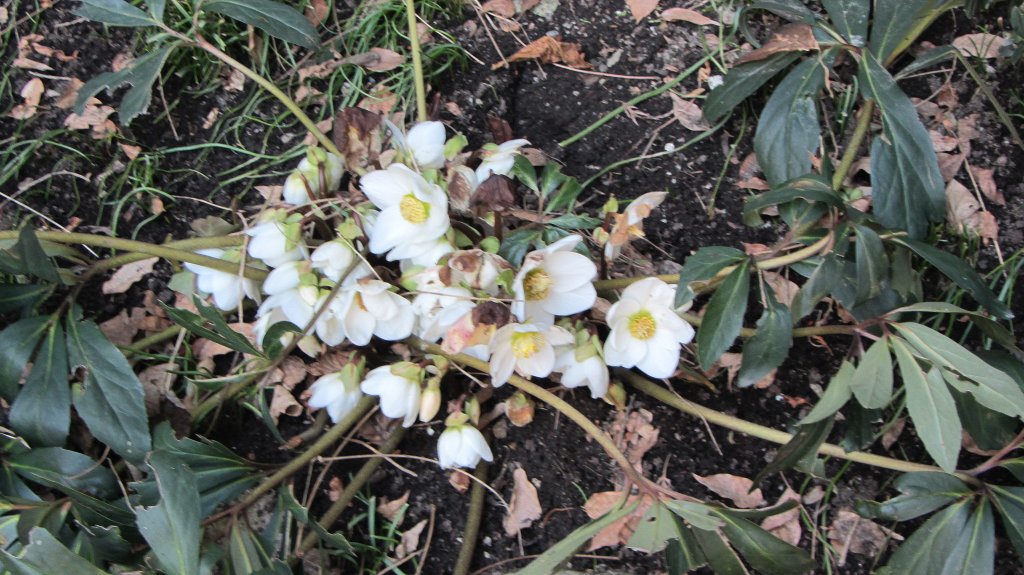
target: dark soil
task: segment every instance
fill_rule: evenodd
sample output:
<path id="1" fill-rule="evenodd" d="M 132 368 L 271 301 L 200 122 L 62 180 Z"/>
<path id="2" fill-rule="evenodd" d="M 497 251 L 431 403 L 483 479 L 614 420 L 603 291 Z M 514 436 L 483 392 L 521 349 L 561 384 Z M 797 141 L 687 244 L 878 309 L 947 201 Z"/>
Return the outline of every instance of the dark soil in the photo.
<path id="1" fill-rule="evenodd" d="M 585 179 L 614 161 L 682 146 L 697 134 L 675 123 L 660 129 L 672 107 L 667 95 L 651 99 L 564 149 L 557 145 L 633 97 L 657 87 L 701 58 L 704 30 L 685 24 L 634 23 L 623 3 L 594 0 L 564 0 L 550 19 L 525 14 L 519 38 L 554 34 L 577 44 L 601 76 L 523 62 L 493 71 L 488 66 L 502 59 L 477 19 L 454 30 L 465 49 L 489 65 L 474 64 L 436 87 L 441 101 L 457 104 L 459 116 L 442 106 L 440 117 L 476 145 L 489 141 L 488 116 L 497 116 L 563 166 L 566 173 Z M 738 216 L 749 191 L 737 188 L 739 164 L 751 151 L 752 127 L 744 128 L 738 114 L 720 134 L 675 153 L 618 168 L 596 181 L 582 200 L 587 208 L 596 209 L 611 196 L 626 199 L 651 191 L 669 190 L 669 198 L 647 223 L 647 239 L 634 258 L 656 273 L 672 273 L 692 251 L 702 246 L 774 242 L 782 232 L 772 226 L 745 227 Z M 518 538 L 507 537 L 501 525 L 504 510 L 490 495 L 473 567 L 501 564 L 489 573 L 507 572 L 526 564 L 522 556 L 541 553 L 587 520 L 581 506 L 590 494 L 615 489 L 620 477 L 612 461 L 577 427 L 541 404 L 533 422 L 525 428 L 507 427 L 506 436 L 494 442 L 496 460 L 488 472 L 488 482 L 508 500 L 514 467 L 522 467 L 537 486 L 545 516 Z M 57 141 L 83 153 L 80 158 L 53 146 L 43 147 L 4 181 L 3 193 L 15 194 L 19 182 L 59 169 L 88 174 L 88 181 L 55 178 L 19 198 L 63 225 L 81 217 L 81 226 L 110 226 L 111 201 L 103 196 L 103 175 L 126 160 L 117 143 L 128 143 L 148 150 L 196 144 L 214 136 L 203 124 L 209 110 L 239 105 L 246 94 L 200 93 L 183 78 L 170 78 L 168 86 L 177 104 L 170 113 L 181 139 L 174 139 L 156 97 L 149 115 L 137 120 L 121 140 L 95 141 L 86 134 L 62 134 Z M 650 409 L 661 439 L 643 460 L 647 477 L 663 476 L 672 489 L 702 498 L 714 497 L 691 476 L 724 473 L 753 478 L 773 456 L 778 446 L 706 425 L 638 394 L 631 399 L 630 409 Z M 683 380 L 672 382 L 677 393 L 690 400 L 774 429 L 787 429 L 807 411 L 801 400 L 817 401 L 812 386 L 824 386 L 844 355 L 846 342 L 829 340 L 828 346 L 799 342 L 768 389 L 730 389 L 719 377 L 717 392 Z M 191 221 L 204 215 L 232 216 L 190 198 L 245 208 L 260 202 L 248 180 L 229 190 L 217 182 L 217 175 L 241 161 L 234 153 L 213 151 L 165 154 L 155 186 L 175 196 L 163 214 L 138 230 L 138 238 L 151 241 L 189 236 Z M 367 489 L 377 497 L 394 498 L 411 491 L 404 529 L 437 512 L 425 573 L 449 573 L 461 544 L 469 497 L 450 486 L 449 475 L 434 464 L 410 459 L 398 461 L 416 476 L 384 464 Z M 1008 255 L 1024 246 L 1024 157 L 976 87 L 958 71 L 953 78 L 963 115 L 979 112 L 981 137 L 973 147 L 970 165 L 995 168 L 995 182 L 1008 201 L 1005 207 L 991 206 L 1001 226 L 1001 253 Z M 38 25 L 19 28 L 19 33 L 39 32 L 48 46 L 83 55 L 67 63 L 50 61 L 58 75 L 86 79 L 107 70 L 114 56 L 134 46 L 131 31 L 76 22 L 66 6 L 45 10 Z M 212 436 L 255 462 L 277 463 L 288 456 L 249 411 L 228 407 Z M 825 468 L 835 483 L 830 510 L 891 496 L 891 472 L 829 460 Z M 604 559 L 576 559 L 574 568 L 649 573 L 664 569 L 661 559 L 626 550 L 601 549 Z M 61 126 L 67 111 L 49 107 L 25 124 L 0 117 L 0 137 L 32 138 Z M 253 127 L 216 138 L 271 155 L 286 148 L 254 121 Z M 829 482 L 791 471 L 764 480 L 765 498 L 773 503 L 788 485 L 799 491 Z M 415 427 L 401 446 L 404 454 L 434 457 L 440 424 Z M 978 28 L 978 22 L 958 13 L 940 20 L 926 38 L 938 45 Z M 82 294 L 87 313 L 105 318 L 141 296 L 136 292 L 110 299 L 91 288 Z M 989 86 L 1004 105 L 1020 97 L 1021 70 L 988 74 Z M 927 462 L 927 457 L 910 430 L 888 452 L 876 443 L 870 451 Z M 592 420 L 611 425 L 615 410 L 578 392 L 571 401 Z M 869 573 L 886 559 L 851 554 L 839 573 Z M 910 83 L 911 96 L 927 98 L 940 86 L 943 75 Z M 1002 541 L 997 573 L 1024 572 Z M 310 418 L 282 418 L 281 432 L 287 438 L 307 428 Z M 506 57 L 520 47 L 511 34 L 494 31 L 496 43 Z M 21 72 L 4 94 L 3 110 L 9 110 L 27 74 Z M 121 214 L 123 230 L 149 214 L 143 204 Z M 2 203 L 0 227 L 13 227 L 24 214 Z M 1024 294 L 1019 290 L 1013 301 L 1017 333 L 1024 331 Z M 973 255 L 983 271 L 998 262 L 991 246 Z M 146 287 L 161 294 L 171 268 L 163 266 Z M 335 463 L 330 473 L 346 482 L 359 463 Z M 279 113 L 278 106 L 264 102 L 253 114 L 268 118 Z M 314 515 L 328 505 L 326 483 L 313 508 Z M 984 17 L 990 22 L 1005 14 L 1005 3 Z M 682 93 L 700 87 L 690 78 L 678 87 Z M 844 424 L 839 422 L 828 440 L 842 439 Z M 16 40 L 3 53 L 8 62 L 16 53 Z M 897 533 L 910 534 L 913 523 L 895 526 Z M 805 528 L 802 544 L 809 549 L 812 537 Z M 761 24 L 771 28 L 776 22 L 767 16 Z M 977 459 L 964 453 L 961 466 Z M 498 400 L 512 393 L 502 388 Z M 268 183 L 281 179 L 270 172 Z"/>

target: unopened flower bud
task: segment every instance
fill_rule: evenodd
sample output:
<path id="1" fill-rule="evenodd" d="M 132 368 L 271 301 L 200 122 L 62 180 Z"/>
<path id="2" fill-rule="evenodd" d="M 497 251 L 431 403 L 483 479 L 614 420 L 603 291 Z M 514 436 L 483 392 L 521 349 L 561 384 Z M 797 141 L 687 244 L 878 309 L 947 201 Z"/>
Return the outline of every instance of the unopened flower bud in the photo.
<path id="1" fill-rule="evenodd" d="M 420 403 L 419 418 L 421 422 L 429 422 L 435 417 L 439 410 L 442 400 L 438 378 L 431 378 L 427 384 L 427 388 L 421 393 Z"/>
<path id="2" fill-rule="evenodd" d="M 616 381 L 610 385 L 607 393 L 603 399 L 608 403 L 616 407 L 616 409 L 622 410 L 626 408 L 627 396 L 625 389 L 621 383 Z"/>
<path id="3" fill-rule="evenodd" d="M 533 421 L 535 412 L 535 404 L 522 391 L 516 391 L 505 403 L 506 415 L 511 423 L 517 427 L 521 427 L 525 426 Z"/>
<path id="4" fill-rule="evenodd" d="M 469 419 L 474 425 L 478 425 L 481 412 L 479 403 L 475 396 L 469 398 L 465 403 L 464 410 Z"/>

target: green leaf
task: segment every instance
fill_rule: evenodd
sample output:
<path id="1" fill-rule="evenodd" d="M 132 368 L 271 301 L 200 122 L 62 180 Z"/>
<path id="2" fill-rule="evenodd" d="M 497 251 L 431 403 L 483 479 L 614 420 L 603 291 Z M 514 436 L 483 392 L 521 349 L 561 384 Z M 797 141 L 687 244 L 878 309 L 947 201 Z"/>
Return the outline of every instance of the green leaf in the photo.
<path id="1" fill-rule="evenodd" d="M 945 564 L 949 559 L 948 553 L 957 541 L 968 520 L 970 502 L 960 501 L 945 509 L 931 518 L 900 545 L 893 555 L 886 567 L 893 573 L 901 575 L 934 575 L 942 572 Z"/>
<path id="2" fill-rule="evenodd" d="M 545 212 L 557 212 L 566 209 L 572 209 L 582 189 L 580 182 L 575 178 L 568 176 L 555 193 L 551 197 L 550 201 L 545 205 Z"/>
<path id="3" fill-rule="evenodd" d="M 993 485 L 988 486 L 992 495 L 992 500 L 1000 514 L 1005 532 L 1019 556 L 1024 556 L 1024 487 L 1005 487 Z"/>
<path id="4" fill-rule="evenodd" d="M 57 540 L 50 532 L 38 526 L 30 531 L 30 543 L 26 544 L 22 556 L 16 557 L 4 550 L 0 550 L 0 562 L 13 575 L 53 575 L 58 573 L 80 575 L 104 575 L 106 572 L 98 568 L 79 555 L 75 554 Z"/>
<path id="5" fill-rule="evenodd" d="M 935 558 L 943 568 L 940 575 L 992 575 L 994 570 L 995 550 L 995 528 L 993 514 L 990 503 L 983 498 L 974 510 L 955 543 L 948 551 L 945 559 Z"/>
<path id="6" fill-rule="evenodd" d="M 962 428 L 953 398 L 938 369 L 933 368 L 926 375 L 902 339 L 894 337 L 891 339 L 906 390 L 908 412 L 926 449 L 938 465 L 947 473 L 955 470 L 962 439 L 961 434 Z"/>
<path id="7" fill-rule="evenodd" d="M 513 165 L 508 175 L 521 183 L 531 190 L 539 194 L 540 190 L 537 178 L 536 170 L 527 157 L 521 154 L 515 154 Z"/>
<path id="8" fill-rule="evenodd" d="M 999 319 L 1012 319 L 1013 315 L 1009 308 L 991 291 L 982 278 L 961 259 L 931 245 L 923 242 L 897 237 L 894 241 L 912 250 L 970 294 L 977 301 L 991 313 Z"/>
<path id="9" fill-rule="evenodd" d="M 743 348 L 742 359 L 737 382 L 739 387 L 747 387 L 755 383 L 785 361 L 792 345 L 792 318 L 788 307 L 776 301 L 770 289 L 766 291 L 766 306 L 762 315 L 757 322 L 755 335 L 747 340 Z"/>
<path id="10" fill-rule="evenodd" d="M 0 331 L 0 393 L 7 401 L 12 401 L 19 391 L 21 375 L 46 330 L 46 325 L 50 318 L 46 316 L 37 316 L 20 320 Z"/>
<path id="11" fill-rule="evenodd" d="M 868 31 L 868 19 L 872 3 L 868 0 L 823 0 L 822 3 L 837 31 L 852 45 L 858 47 L 863 47 L 866 42 Z"/>
<path id="12" fill-rule="evenodd" d="M 870 53 L 881 61 L 885 62 L 908 36 L 914 31 L 916 25 L 940 4 L 942 0 L 902 0 L 875 2 L 875 9 L 869 43 Z"/>
<path id="13" fill-rule="evenodd" d="M 856 509 L 859 514 L 870 519 L 881 519 L 889 521 L 906 521 L 932 512 L 952 502 L 970 495 L 971 491 L 961 480 L 953 476 L 938 472 L 913 472 L 902 475 L 895 481 L 894 486 L 902 495 L 881 503 L 873 502 L 857 502 Z"/>
<path id="14" fill-rule="evenodd" d="M 0 285 L 0 313 L 8 313 L 14 311 L 22 311 L 33 310 L 38 304 L 43 299 L 52 291 L 52 287 L 46 285 L 24 284 L 9 284 L 7 285 Z"/>
<path id="15" fill-rule="evenodd" d="M 118 111 L 120 124 L 127 127 L 135 117 L 146 112 L 151 101 L 153 85 L 170 53 L 178 45 L 170 44 L 142 55 L 129 66 L 119 71 L 103 73 L 93 78 L 80 88 L 76 102 L 76 112 L 80 114 L 89 100 L 105 88 L 109 94 L 126 83 L 132 86 L 123 97 Z"/>
<path id="16" fill-rule="evenodd" d="M 833 376 L 819 401 L 811 411 L 801 420 L 800 425 L 806 425 L 824 420 L 830 417 L 845 405 L 852 396 L 852 381 L 855 370 L 854 366 L 848 361 L 844 360 L 837 373 Z"/>
<path id="17" fill-rule="evenodd" d="M 762 222 L 759 214 L 768 207 L 783 205 L 800 200 L 836 207 L 841 207 L 843 203 L 841 198 L 821 176 L 811 175 L 802 175 L 781 184 L 774 190 L 750 198 L 745 202 L 743 210 L 743 219 L 745 224 L 754 227 L 759 226 Z"/>
<path id="18" fill-rule="evenodd" d="M 829 255 L 822 259 L 821 263 L 810 276 L 807 281 L 803 284 L 791 303 L 791 312 L 794 323 L 811 313 L 815 306 L 838 285 L 841 279 L 841 267 L 835 256 Z"/>
<path id="19" fill-rule="evenodd" d="M 845 408 L 846 425 L 840 444 L 845 451 L 855 451 L 865 449 L 876 441 L 877 437 L 874 430 L 874 424 L 882 415 L 881 410 L 864 408 L 857 402 L 852 402 Z"/>
<path id="20" fill-rule="evenodd" d="M 8 456 L 7 461 L 11 468 L 19 475 L 38 484 L 66 493 L 72 490 L 82 492 L 91 496 L 105 499 L 114 497 L 120 493 L 116 479 L 111 471 L 85 454 L 54 447 L 32 449 L 32 450 Z"/>
<path id="21" fill-rule="evenodd" d="M 948 60 L 955 58 L 959 51 L 955 47 L 947 45 L 934 48 L 917 57 L 913 62 L 902 69 L 895 76 L 895 80 L 901 80 L 909 76 L 935 66 Z"/>
<path id="22" fill-rule="evenodd" d="M 817 564 L 803 551 L 786 543 L 751 521 L 735 516 L 725 509 L 718 509 L 713 512 L 726 522 L 722 529 L 731 544 L 754 570 L 765 575 L 786 575 L 803 573 L 813 570 Z"/>
<path id="23" fill-rule="evenodd" d="M 730 70 L 725 76 L 723 84 L 710 92 L 706 99 L 703 111 L 705 116 L 712 124 L 716 123 L 731 112 L 735 107 L 781 71 L 786 68 L 801 56 L 799 52 L 781 52 L 764 59 L 739 65 Z"/>
<path id="24" fill-rule="evenodd" d="M 928 230 L 929 223 L 941 221 L 945 215 L 945 197 L 944 186 L 933 145 L 910 100 L 900 89 L 890 75 L 871 53 L 864 53 L 860 70 L 860 81 L 863 98 L 875 101 L 881 113 L 883 133 L 873 139 L 871 150 L 872 198 L 874 218 L 887 228 L 905 230 L 914 238 L 923 237 Z M 881 4 L 898 4 L 901 2 L 887 2 Z"/>
<path id="25" fill-rule="evenodd" d="M 568 214 L 564 214 L 553 219 L 547 222 L 549 226 L 553 226 L 569 230 L 591 230 L 601 224 L 601 220 L 587 215 Z"/>
<path id="26" fill-rule="evenodd" d="M 527 252 L 540 240 L 541 234 L 541 230 L 531 227 L 523 227 L 517 229 L 511 233 L 505 235 L 501 242 L 499 253 L 503 258 L 514 266 L 519 266 L 522 262 Z"/>
<path id="27" fill-rule="evenodd" d="M 316 519 L 310 517 L 309 510 L 303 507 L 295 498 L 288 486 L 282 486 L 279 490 L 279 495 L 284 505 L 284 508 L 295 517 L 298 522 L 308 527 L 330 548 L 338 550 L 349 551 L 353 550 L 352 544 L 339 532 L 332 533 L 320 525 Z"/>
<path id="28" fill-rule="evenodd" d="M 824 64 L 816 59 L 810 58 L 793 68 L 772 92 L 771 96 L 761 113 L 754 140 L 754 147 L 758 162 L 769 184 L 774 187 L 784 182 L 811 172 L 811 158 L 818 151 L 821 128 L 817 113 L 817 95 L 824 83 Z"/>
<path id="29" fill-rule="evenodd" d="M 271 0 L 210 0 L 202 5 L 205 10 L 229 16 L 260 29 L 272 36 L 312 50 L 318 46 L 319 38 L 316 30 L 302 14 L 290 6 Z"/>
<path id="30" fill-rule="evenodd" d="M 785 19 L 796 22 L 813 22 L 816 15 L 798 0 L 759 0 L 750 5 L 750 9 L 760 9 L 769 11 Z"/>
<path id="31" fill-rule="evenodd" d="M 84 382 L 73 389 L 73 402 L 76 409 L 94 436 L 130 462 L 141 466 L 151 443 L 143 395 L 142 385 L 121 353 L 91 321 L 78 322 L 68 320 L 67 325 L 67 343 L 71 365 L 84 369 Z"/>
<path id="32" fill-rule="evenodd" d="M 237 574 L 254 574 L 271 564 L 271 560 L 251 530 L 245 522 L 233 522 L 228 541 L 228 555 L 231 572 Z"/>
<path id="33" fill-rule="evenodd" d="M 560 165 L 556 162 L 548 162 L 543 169 L 538 186 L 538 191 L 541 198 L 545 199 L 552 193 L 559 189 L 569 177 L 562 173 Z"/>
<path id="34" fill-rule="evenodd" d="M 901 313 L 942 313 L 960 316 L 965 315 L 989 337 L 994 341 L 1006 348 L 1015 356 L 1024 360 L 1024 354 L 1017 345 L 1016 339 L 1012 333 L 986 315 L 978 311 L 970 311 L 946 302 L 922 302 L 892 310 L 889 315 L 894 316 Z"/>
<path id="35" fill-rule="evenodd" d="M 723 521 L 711 515 L 710 507 L 704 504 L 682 500 L 672 500 L 665 503 L 670 510 L 689 524 L 695 528 L 707 531 L 712 531 L 724 525 Z"/>
<path id="36" fill-rule="evenodd" d="M 146 3 L 150 14 L 157 20 L 162 20 L 165 10 L 166 0 L 147 0 Z"/>
<path id="37" fill-rule="evenodd" d="M 856 286 L 856 294 L 855 299 L 856 303 L 864 302 L 879 295 L 882 289 L 883 283 L 887 283 L 890 264 L 880 237 L 876 232 L 864 226 L 853 225 L 857 240 L 855 244 Z"/>
<path id="38" fill-rule="evenodd" d="M 595 535 L 607 526 L 632 512 L 638 506 L 639 499 L 632 503 L 611 511 L 603 516 L 580 527 L 575 530 L 532 561 L 526 566 L 515 573 L 515 575 L 547 575 L 552 573 Z"/>
<path id="39" fill-rule="evenodd" d="M 56 268 L 41 246 L 32 227 L 28 225 L 23 225 L 19 232 L 19 239 L 17 245 L 18 256 L 24 268 L 26 273 L 54 284 L 62 283 Z"/>
<path id="40" fill-rule="evenodd" d="M 862 358 L 850 383 L 851 390 L 863 407 L 871 409 L 878 409 L 887 406 L 892 396 L 893 384 L 893 367 L 889 350 L 888 335 L 873 343 Z"/>
<path id="41" fill-rule="evenodd" d="M 749 291 L 749 260 L 743 260 L 725 279 L 716 291 L 706 307 L 702 322 L 696 336 L 699 364 L 703 370 L 708 371 L 714 363 L 732 344 L 740 332 L 746 310 Z"/>
<path id="42" fill-rule="evenodd" d="M 687 258 L 679 274 L 674 306 L 678 308 L 692 301 L 695 295 L 694 290 L 689 286 L 693 282 L 709 280 L 726 267 L 736 264 L 746 259 L 746 255 L 741 251 L 733 248 L 718 246 L 701 247 L 693 254 Z"/>
<path id="43" fill-rule="evenodd" d="M 800 425 L 798 431 L 787 443 L 780 447 L 773 458 L 752 480 L 755 485 L 759 484 L 764 478 L 774 474 L 794 467 L 807 456 L 816 454 L 818 449 L 828 436 L 833 424 L 832 418 L 828 418 L 813 423 Z"/>
<path id="44" fill-rule="evenodd" d="M 718 531 L 707 531 L 695 529 L 691 531 L 712 572 L 716 575 L 747 575 L 748 572 L 733 549 L 729 545 Z"/>
<path id="45" fill-rule="evenodd" d="M 687 527 L 679 525 L 681 537 L 669 543 L 665 553 L 666 565 L 669 575 L 682 575 L 705 565 L 707 561 L 701 551 L 691 530 Z"/>
<path id="46" fill-rule="evenodd" d="M 11 427 L 35 447 L 64 445 L 70 426 L 71 393 L 68 379 L 69 371 L 63 332 L 58 322 L 52 322 L 34 360 L 33 367 L 11 408 L 9 415 Z"/>
<path id="47" fill-rule="evenodd" d="M 936 366 L 957 373 L 978 385 L 966 385 L 960 391 L 971 393 L 977 401 L 988 408 L 1012 417 L 1024 418 L 1024 391 L 1009 375 L 993 367 L 950 338 L 924 325 L 910 322 L 892 324 L 919 354 Z"/>
<path id="48" fill-rule="evenodd" d="M 109 25 L 131 27 L 154 26 L 157 22 L 140 9 L 122 0 L 82 0 L 82 4 L 77 8 L 73 9 L 72 14 Z"/>
<path id="49" fill-rule="evenodd" d="M 1000 464 L 1000 466 L 1007 470 L 1019 481 L 1024 482 L 1024 458 L 1014 458 L 1016 459 L 1003 460 Z"/>
<path id="50" fill-rule="evenodd" d="M 656 553 L 665 548 L 669 541 L 682 539 L 681 531 L 683 527 L 669 508 L 656 500 L 645 512 L 628 542 L 627 546 L 632 549 L 640 550 L 649 553 Z"/>
<path id="51" fill-rule="evenodd" d="M 289 321 L 280 321 L 273 324 L 267 329 L 260 346 L 265 357 L 273 359 L 278 357 L 285 347 L 282 342 L 282 337 L 289 333 L 301 334 L 302 330 L 300 327 Z"/>
<path id="52" fill-rule="evenodd" d="M 199 494 L 192 471 L 179 459 L 169 453 L 158 450 L 151 453 L 148 459 L 148 464 L 157 483 L 161 499 L 159 504 L 148 508 L 135 508 L 139 530 L 152 549 L 164 571 L 174 575 L 191 575 L 199 571 L 199 548 L 201 537 L 201 520 Z"/>
<path id="53" fill-rule="evenodd" d="M 193 295 L 193 302 L 200 314 L 183 309 L 169 306 L 161 302 L 161 305 L 171 320 L 196 335 L 213 341 L 240 353 L 263 356 L 263 353 L 256 349 L 247 338 L 230 327 L 214 306 L 208 306 L 197 297 Z"/>

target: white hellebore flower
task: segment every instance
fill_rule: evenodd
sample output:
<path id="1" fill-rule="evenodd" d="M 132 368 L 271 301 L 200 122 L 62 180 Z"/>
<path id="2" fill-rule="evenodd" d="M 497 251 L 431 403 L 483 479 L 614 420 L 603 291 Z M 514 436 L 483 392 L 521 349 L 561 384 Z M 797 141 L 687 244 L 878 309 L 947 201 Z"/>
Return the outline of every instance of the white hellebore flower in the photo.
<path id="1" fill-rule="evenodd" d="M 390 284 L 371 278 L 362 278 L 349 287 L 343 288 L 342 299 L 337 312 L 341 319 L 344 331 L 348 338 L 354 345 L 361 346 L 368 344 L 372 336 L 389 341 L 401 340 L 411 335 L 415 320 L 415 314 L 409 301 L 390 290 Z"/>
<path id="2" fill-rule="evenodd" d="M 324 197 L 327 193 L 338 188 L 341 182 L 344 167 L 342 161 L 338 156 L 317 148 L 308 148 L 307 157 L 302 160 L 286 179 L 282 192 L 282 199 L 289 204 L 298 205 L 303 205 L 315 199 Z"/>
<path id="3" fill-rule="evenodd" d="M 410 427 L 419 414 L 420 404 L 421 384 L 423 376 L 423 369 L 410 362 L 400 362 L 393 365 L 382 366 L 369 371 L 360 386 L 364 393 L 380 397 L 380 408 L 384 415 L 390 418 L 396 419 L 403 418 L 403 427 Z"/>
<path id="4" fill-rule="evenodd" d="M 322 244 L 313 251 L 310 257 L 312 267 L 334 282 L 339 282 L 358 260 L 357 255 L 350 243 L 342 239 L 336 239 Z"/>
<path id="5" fill-rule="evenodd" d="M 476 169 L 476 175 L 478 183 L 483 183 L 491 174 L 506 175 L 512 170 L 516 156 L 520 154 L 519 149 L 531 143 L 526 139 L 513 139 L 496 146 L 492 144 L 486 145 L 481 152 L 482 162 Z"/>
<path id="6" fill-rule="evenodd" d="M 658 378 L 670 377 L 675 371 L 679 361 L 681 344 L 689 343 L 694 338 L 694 330 L 691 325 L 681 318 L 672 307 L 676 288 L 656 278 L 645 278 L 627 287 L 623 292 L 620 300 L 610 307 L 606 315 L 611 331 L 604 345 L 605 360 L 608 366 L 637 367 L 651 377 Z"/>
<path id="7" fill-rule="evenodd" d="M 593 399 L 603 398 L 607 393 L 609 386 L 609 373 L 607 365 L 601 356 L 599 348 L 600 344 L 595 335 L 593 339 L 585 330 L 577 334 L 577 341 L 574 346 L 558 350 L 554 370 L 561 373 L 561 384 L 567 388 L 573 388 L 585 386 L 589 387 Z"/>
<path id="8" fill-rule="evenodd" d="M 530 324 L 511 323 L 497 330 L 491 340 L 489 347 L 491 353 L 490 370 L 493 386 L 499 387 L 507 382 L 513 371 L 524 377 L 546 377 L 553 371 L 555 364 L 555 355 L 554 346 L 568 345 L 574 341 L 572 334 L 563 328 L 556 326 L 538 326 Z"/>
<path id="9" fill-rule="evenodd" d="M 489 462 L 493 461 L 493 456 L 490 448 L 482 433 L 475 427 L 468 423 L 468 417 L 463 413 L 459 412 L 450 416 L 446 421 L 446 429 L 440 436 L 438 442 L 438 455 L 439 463 L 442 468 L 451 468 L 455 467 L 474 468 L 481 459 Z"/>
<path id="10" fill-rule="evenodd" d="M 316 380 L 310 388 L 311 394 L 308 400 L 308 405 L 315 409 L 326 408 L 332 422 L 337 423 L 346 417 L 356 406 L 363 395 L 359 382 L 362 371 L 361 361 L 360 364 L 347 363 L 341 371 L 325 375 Z"/>
<path id="11" fill-rule="evenodd" d="M 444 124 L 438 121 L 420 122 L 413 126 L 407 134 L 402 134 L 402 130 L 390 122 L 386 121 L 391 131 L 394 144 L 405 157 L 402 159 L 408 163 L 412 162 L 416 168 L 422 170 L 443 168 L 445 163 L 445 146 L 446 134 Z"/>
<path id="12" fill-rule="evenodd" d="M 247 279 L 237 273 L 230 273 L 190 263 L 185 263 L 185 267 L 196 275 L 196 285 L 198 290 L 211 295 L 216 306 L 220 309 L 226 311 L 237 308 L 244 295 L 258 301 L 259 297 L 259 288 L 253 280 Z M 239 262 L 240 255 L 237 249 L 228 251 L 216 248 L 197 250 L 198 254 L 231 262 Z"/>
<path id="13" fill-rule="evenodd" d="M 510 309 L 518 320 L 546 325 L 553 324 L 555 316 L 567 316 L 590 309 L 596 300 L 596 291 L 592 283 L 597 274 L 596 266 L 589 258 L 572 250 L 583 239 L 578 235 L 571 235 L 557 241 L 546 247 L 527 254 L 523 264 L 513 283 L 514 299 Z"/>
<path id="14" fill-rule="evenodd" d="M 385 170 L 376 170 L 362 177 L 360 186 L 367 198 L 381 210 L 369 233 L 370 237 L 369 250 L 377 255 L 386 253 L 389 261 L 413 258 L 437 249 L 438 241 L 447 231 L 450 225 L 447 196 L 441 188 L 428 182 L 420 175 L 402 164 L 394 163 Z"/>
<path id="15" fill-rule="evenodd" d="M 461 287 L 449 287 L 442 284 L 417 287 L 420 292 L 413 301 L 412 305 L 417 317 L 416 335 L 426 341 L 437 342 L 461 318 L 472 310 L 476 305 L 469 290 Z"/>
<path id="16" fill-rule="evenodd" d="M 250 236 L 248 247 L 248 253 L 251 257 L 261 259 L 270 267 L 278 267 L 287 262 L 306 258 L 305 248 L 302 244 L 301 214 L 289 214 L 284 210 L 268 210 L 260 216 L 259 223 L 245 232 Z"/>

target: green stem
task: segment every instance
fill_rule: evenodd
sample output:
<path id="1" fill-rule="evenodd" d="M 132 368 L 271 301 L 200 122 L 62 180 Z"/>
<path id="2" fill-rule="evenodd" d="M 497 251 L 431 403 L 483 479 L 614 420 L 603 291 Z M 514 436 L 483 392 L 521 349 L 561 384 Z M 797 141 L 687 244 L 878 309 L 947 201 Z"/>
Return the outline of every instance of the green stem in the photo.
<path id="1" fill-rule="evenodd" d="M 415 90 L 417 110 L 417 117 L 419 122 L 427 121 L 428 117 L 424 73 L 423 68 L 421 48 L 418 35 L 417 26 L 417 21 L 414 4 L 414 0 L 405 0 L 408 28 L 413 65 Z"/>
<path id="2" fill-rule="evenodd" d="M 875 104 L 874 100 L 867 100 L 864 104 L 860 111 L 854 132 L 844 151 L 842 159 L 833 177 L 832 184 L 833 189 L 838 190 L 841 186 L 853 164 L 857 158 L 859 149 L 868 131 L 873 114 Z"/>
<path id="3" fill-rule="evenodd" d="M 147 348 L 162 342 L 172 339 L 178 335 L 184 328 L 177 325 L 173 325 L 169 327 L 134 342 L 129 346 L 120 347 L 119 349 L 127 356 L 146 353 Z"/>
<path id="4" fill-rule="evenodd" d="M 452 575 L 467 575 L 470 570 L 474 553 L 479 535 L 479 530 L 481 525 L 486 492 L 483 486 L 486 480 L 488 468 L 487 462 L 480 461 L 475 470 L 474 475 L 477 480 L 473 482 L 469 509 L 468 510 L 462 546 L 461 545 Z"/>
<path id="5" fill-rule="evenodd" d="M 81 244 L 161 257 L 170 260 L 191 263 L 229 273 L 236 274 L 241 270 L 245 278 L 261 281 L 267 276 L 267 271 L 247 266 L 241 268 L 239 264 L 198 254 L 190 251 L 138 241 L 106 236 L 73 232 L 35 231 L 38 240 L 67 244 Z M 0 240 L 16 239 L 17 231 L 0 231 Z M 212 240 L 216 238 L 205 238 Z"/>
<path id="6" fill-rule="evenodd" d="M 851 335 L 856 332 L 856 327 L 852 325 L 824 325 L 822 326 L 813 326 L 794 328 L 792 333 L 793 337 L 813 337 L 831 335 Z M 689 323 L 698 328 L 702 322 L 702 317 L 691 313 L 684 313 L 679 315 Z M 739 336 L 745 338 L 753 337 L 756 333 L 756 329 L 752 328 L 741 328 Z"/>
<path id="7" fill-rule="evenodd" d="M 616 374 L 636 389 L 672 407 L 713 424 L 757 438 L 779 444 L 786 444 L 793 438 L 791 434 L 749 422 L 691 402 L 631 371 L 618 369 Z M 841 446 L 824 443 L 819 446 L 817 453 L 872 466 L 902 472 L 943 472 L 939 467 L 900 460 L 858 451 L 847 452 Z M 977 484 L 977 479 L 963 473 L 953 473 L 956 477 L 968 483 Z"/>
<path id="8" fill-rule="evenodd" d="M 212 248 L 232 247 L 241 245 L 244 241 L 244 236 L 236 235 L 234 236 L 224 236 L 193 238 L 172 241 L 161 244 L 165 247 L 178 249 L 193 250 Z M 91 276 L 138 261 L 145 259 L 153 256 L 143 253 L 126 253 L 99 261 L 92 265 L 87 272 Z"/>
<path id="9" fill-rule="evenodd" d="M 604 116 L 580 132 L 569 138 L 558 143 L 559 147 L 566 147 L 585 137 L 624 112 L 629 108 L 663 93 L 677 85 L 699 69 L 709 60 L 711 56 L 704 56 L 672 80 L 655 89 L 635 97 Z"/>

